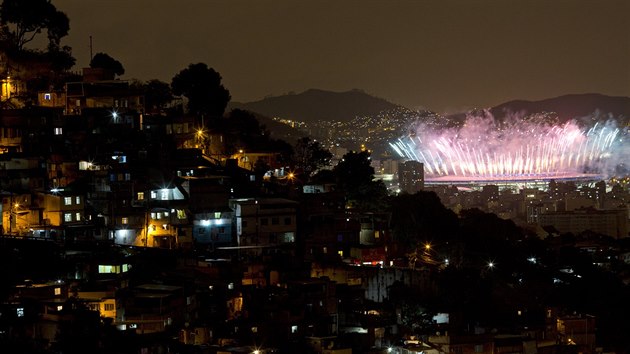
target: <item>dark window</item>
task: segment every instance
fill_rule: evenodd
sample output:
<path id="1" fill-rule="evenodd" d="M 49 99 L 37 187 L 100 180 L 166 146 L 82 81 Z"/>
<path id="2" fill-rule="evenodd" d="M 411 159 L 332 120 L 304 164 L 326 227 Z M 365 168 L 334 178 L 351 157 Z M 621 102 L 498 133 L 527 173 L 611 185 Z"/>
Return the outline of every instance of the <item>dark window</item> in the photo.
<path id="1" fill-rule="evenodd" d="M 277 217 L 273 217 L 272 220 L 272 225 L 278 225 L 279 223 L 279 218 Z"/>
<path id="2" fill-rule="evenodd" d="M 266 218 L 262 218 L 261 221 L 261 225 L 265 226 L 268 225 L 268 219 Z"/>
<path id="3" fill-rule="evenodd" d="M 291 219 L 290 217 L 286 217 L 284 220 L 284 224 L 287 225 L 291 225 Z"/>

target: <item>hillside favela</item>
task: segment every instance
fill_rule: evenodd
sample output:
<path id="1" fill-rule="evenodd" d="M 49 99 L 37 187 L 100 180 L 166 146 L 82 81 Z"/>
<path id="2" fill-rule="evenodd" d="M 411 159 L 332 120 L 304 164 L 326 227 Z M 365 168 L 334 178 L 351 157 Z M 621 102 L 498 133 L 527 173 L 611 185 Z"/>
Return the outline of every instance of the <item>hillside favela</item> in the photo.
<path id="1" fill-rule="evenodd" d="M 89 63 L 79 63 L 61 40 L 69 32 L 68 18 L 48 1 L 25 1 L 42 5 L 43 18 L 28 17 L 16 0 L 0 4 L 1 25 L 0 198 L 0 353 L 216 354 L 221 353 L 406 354 L 521 353 L 630 353 L 630 97 L 596 94 L 568 94 L 535 101 L 520 100 L 448 114 L 404 107 L 359 89 L 343 91 L 308 89 L 246 102 L 236 102 L 223 76 L 209 63 L 192 61 L 172 73 L 170 81 L 124 79 L 125 63 L 106 52 L 90 50 Z M 33 37 L 45 42 L 39 49 L 27 45 Z"/>

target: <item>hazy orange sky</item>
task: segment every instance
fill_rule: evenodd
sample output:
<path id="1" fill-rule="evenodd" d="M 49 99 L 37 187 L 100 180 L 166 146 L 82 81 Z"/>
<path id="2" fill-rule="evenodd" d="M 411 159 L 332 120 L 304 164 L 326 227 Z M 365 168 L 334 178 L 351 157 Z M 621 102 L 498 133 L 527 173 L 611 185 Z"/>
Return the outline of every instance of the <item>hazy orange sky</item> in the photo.
<path id="1" fill-rule="evenodd" d="M 127 70 L 122 79 L 159 79 L 170 83 L 171 77 L 191 63 L 204 62 L 219 72 L 234 101 L 251 101 L 292 91 L 297 92 L 312 88 L 340 91 L 356 88 L 411 108 L 423 107 L 441 112 L 477 107 L 486 107 L 514 99 L 543 99 L 571 93 L 597 93 L 630 97 L 630 0 L 439 0 L 421 1 L 379 0 L 248 0 L 53 0 L 53 4 L 70 18 L 70 33 L 62 43 L 72 46 L 78 69 L 89 64 L 89 36 L 93 36 L 93 51 L 107 53 L 121 62 Z"/>

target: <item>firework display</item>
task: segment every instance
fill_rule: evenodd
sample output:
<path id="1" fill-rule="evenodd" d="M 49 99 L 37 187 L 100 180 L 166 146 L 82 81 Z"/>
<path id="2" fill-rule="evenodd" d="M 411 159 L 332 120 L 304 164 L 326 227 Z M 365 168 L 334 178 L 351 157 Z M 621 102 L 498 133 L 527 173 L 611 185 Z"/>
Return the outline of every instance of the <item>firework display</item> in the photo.
<path id="1" fill-rule="evenodd" d="M 605 174 L 628 155 L 620 152 L 627 151 L 625 132 L 617 127 L 613 122 L 596 123 L 590 127 L 582 127 L 574 120 L 560 125 L 547 123 L 541 120 L 531 119 L 510 119 L 499 122 L 490 117 L 468 117 L 462 125 L 456 128 L 440 129 L 422 125 L 417 126 L 414 133 L 389 144 L 402 158 L 423 162 L 427 178 L 443 178 L 477 180 L 524 179 L 567 177 L 571 176 Z"/>

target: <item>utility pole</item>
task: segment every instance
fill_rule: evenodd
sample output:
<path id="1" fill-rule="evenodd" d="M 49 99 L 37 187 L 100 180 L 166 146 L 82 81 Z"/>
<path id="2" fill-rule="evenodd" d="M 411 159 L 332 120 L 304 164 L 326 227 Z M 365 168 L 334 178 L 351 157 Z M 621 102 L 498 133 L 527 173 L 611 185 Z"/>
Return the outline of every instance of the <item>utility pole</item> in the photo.
<path id="1" fill-rule="evenodd" d="M 93 57 L 93 44 L 92 37 L 90 34 L 89 39 L 90 56 L 90 62 L 92 61 Z"/>

